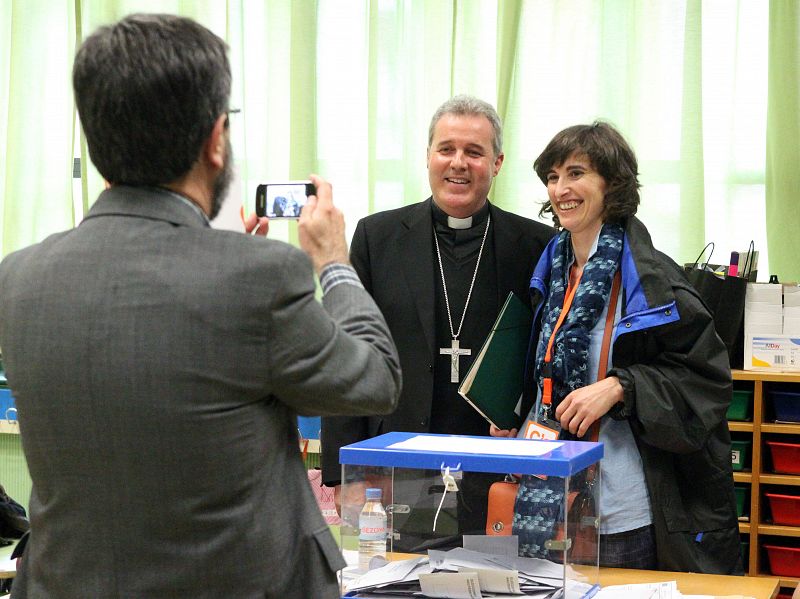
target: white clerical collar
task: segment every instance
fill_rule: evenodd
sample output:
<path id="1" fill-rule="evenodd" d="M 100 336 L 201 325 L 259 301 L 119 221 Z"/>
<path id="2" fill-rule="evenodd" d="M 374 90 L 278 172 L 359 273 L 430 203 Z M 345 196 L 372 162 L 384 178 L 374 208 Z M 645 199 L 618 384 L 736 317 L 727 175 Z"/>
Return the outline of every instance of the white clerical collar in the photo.
<path id="1" fill-rule="evenodd" d="M 471 216 L 464 218 L 458 218 L 448 215 L 447 220 L 448 226 L 452 229 L 469 229 L 472 225 L 473 217 Z"/>
<path id="2" fill-rule="evenodd" d="M 435 221 L 442 225 L 446 225 L 449 229 L 460 230 L 465 230 L 483 224 L 488 216 L 489 212 L 489 201 L 485 202 L 483 206 L 475 213 L 465 218 L 460 218 L 449 215 L 437 205 L 435 201 L 431 201 L 432 210 L 432 214 Z"/>

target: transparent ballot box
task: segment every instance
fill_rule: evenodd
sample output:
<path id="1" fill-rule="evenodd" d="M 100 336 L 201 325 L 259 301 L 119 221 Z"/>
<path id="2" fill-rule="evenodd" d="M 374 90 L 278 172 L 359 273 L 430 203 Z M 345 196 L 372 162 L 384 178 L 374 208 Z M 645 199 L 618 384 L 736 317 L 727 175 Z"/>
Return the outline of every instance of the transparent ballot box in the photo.
<path id="1" fill-rule="evenodd" d="M 340 448 L 342 470 L 340 543 L 349 567 L 342 574 L 343 597 L 375 597 L 397 592 L 398 596 L 437 597 L 531 596 L 574 599 L 593 596 L 598 582 L 599 506 L 601 443 L 570 441 L 551 441 L 412 433 L 390 433 Z"/>

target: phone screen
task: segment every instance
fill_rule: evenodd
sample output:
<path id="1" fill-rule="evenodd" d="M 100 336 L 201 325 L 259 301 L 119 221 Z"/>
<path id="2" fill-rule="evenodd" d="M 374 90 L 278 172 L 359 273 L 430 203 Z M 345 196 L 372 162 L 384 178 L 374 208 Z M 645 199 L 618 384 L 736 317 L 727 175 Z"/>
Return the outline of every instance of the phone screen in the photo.
<path id="1" fill-rule="evenodd" d="M 270 218 L 299 218 L 301 210 L 307 200 L 307 196 L 314 194 L 314 185 L 307 181 L 298 182 L 270 183 L 258 185 L 256 195 L 256 213 L 260 216 L 266 216 Z"/>

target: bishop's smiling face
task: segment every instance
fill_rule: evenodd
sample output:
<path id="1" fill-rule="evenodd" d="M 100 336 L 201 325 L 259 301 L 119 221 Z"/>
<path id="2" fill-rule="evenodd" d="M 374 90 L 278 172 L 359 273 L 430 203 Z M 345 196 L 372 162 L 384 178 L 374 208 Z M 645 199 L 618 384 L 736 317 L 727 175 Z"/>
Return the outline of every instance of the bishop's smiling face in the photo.
<path id="1" fill-rule="evenodd" d="M 444 114 L 435 125 L 433 137 L 427 153 L 427 163 L 429 174 L 429 181 L 434 201 L 446 213 L 457 218 L 465 218 L 477 212 L 486 202 L 493 178 L 498 174 L 505 155 L 495 156 L 492 143 L 494 135 L 492 125 L 484 115 L 466 115 Z"/>
<path id="2" fill-rule="evenodd" d="M 547 175 L 547 186 L 549 199 L 561 226 L 575 236 L 584 234 L 589 238 L 595 237 L 602 227 L 606 186 L 605 180 L 593 167 L 590 159 L 585 154 L 573 153 L 562 164 L 552 167 Z"/>

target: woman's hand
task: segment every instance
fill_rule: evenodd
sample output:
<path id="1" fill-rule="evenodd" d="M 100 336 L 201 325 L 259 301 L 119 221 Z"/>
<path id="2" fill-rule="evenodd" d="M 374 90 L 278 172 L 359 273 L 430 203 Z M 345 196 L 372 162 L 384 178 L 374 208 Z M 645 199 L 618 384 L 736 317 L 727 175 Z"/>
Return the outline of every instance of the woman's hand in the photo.
<path id="1" fill-rule="evenodd" d="M 556 410 L 555 415 L 564 429 L 580 438 L 584 436 L 592 425 L 604 415 L 617 403 L 623 401 L 623 389 L 617 377 L 611 376 L 585 387 L 573 391 L 561 402 Z"/>
<path id="2" fill-rule="evenodd" d="M 509 430 L 497 428 L 495 425 L 491 424 L 489 432 L 491 436 L 496 437 L 503 437 L 516 438 L 518 431 L 515 427 Z"/>

